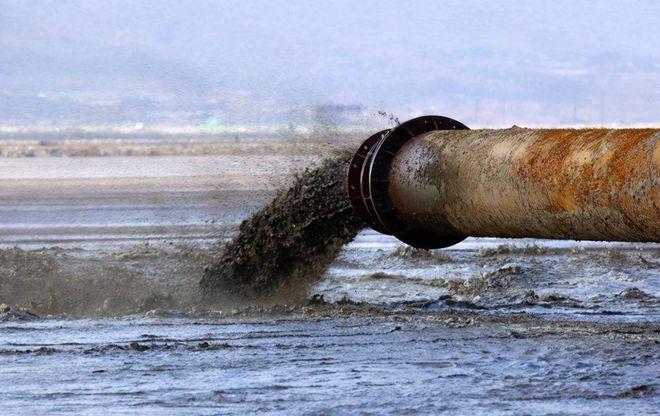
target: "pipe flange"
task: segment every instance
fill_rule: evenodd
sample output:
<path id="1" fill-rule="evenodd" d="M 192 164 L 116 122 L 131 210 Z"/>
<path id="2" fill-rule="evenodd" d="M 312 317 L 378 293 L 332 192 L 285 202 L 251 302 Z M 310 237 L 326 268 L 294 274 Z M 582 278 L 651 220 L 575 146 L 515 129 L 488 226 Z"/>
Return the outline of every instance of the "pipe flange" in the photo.
<path id="1" fill-rule="evenodd" d="M 392 130 L 390 129 L 385 129 L 371 136 L 364 141 L 353 157 L 350 163 L 346 179 L 346 186 L 352 208 L 358 215 L 362 219 L 367 223 L 370 228 L 382 233 L 388 233 L 386 230 L 380 227 L 372 210 L 370 201 L 368 204 L 369 196 L 365 194 L 365 190 L 368 189 L 368 181 L 369 163 L 367 163 L 371 158 L 375 146 L 381 140 Z"/>
<path id="2" fill-rule="evenodd" d="M 414 247 L 426 249 L 448 247 L 461 241 L 467 237 L 462 235 L 436 236 L 410 227 L 401 221 L 389 196 L 389 173 L 392 161 L 397 153 L 406 142 L 415 137 L 428 132 L 438 130 L 463 130 L 469 128 L 458 121 L 446 117 L 438 116 L 423 116 L 405 122 L 390 131 L 385 130 L 368 138 L 354 157 L 348 172 L 347 183 L 348 193 L 355 211 L 365 220 L 370 227 L 382 233 L 389 234 Z"/>

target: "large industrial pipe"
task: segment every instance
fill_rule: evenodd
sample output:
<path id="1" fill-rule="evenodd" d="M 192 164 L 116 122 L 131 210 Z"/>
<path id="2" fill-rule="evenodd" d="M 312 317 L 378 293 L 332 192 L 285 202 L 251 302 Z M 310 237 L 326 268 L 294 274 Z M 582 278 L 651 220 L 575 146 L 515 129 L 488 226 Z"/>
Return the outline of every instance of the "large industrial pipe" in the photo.
<path id="1" fill-rule="evenodd" d="M 347 178 L 347 190 L 354 209 L 374 230 L 395 236 L 407 244 L 421 248 L 440 248 L 456 244 L 468 236 L 519 238 L 524 237 L 560 239 L 648 242 L 660 242 L 660 129 L 530 129 L 514 127 L 502 130 L 471 130 L 455 120 L 437 116 L 425 116 L 408 121 L 391 130 L 381 132 L 367 139 L 352 159 Z"/>

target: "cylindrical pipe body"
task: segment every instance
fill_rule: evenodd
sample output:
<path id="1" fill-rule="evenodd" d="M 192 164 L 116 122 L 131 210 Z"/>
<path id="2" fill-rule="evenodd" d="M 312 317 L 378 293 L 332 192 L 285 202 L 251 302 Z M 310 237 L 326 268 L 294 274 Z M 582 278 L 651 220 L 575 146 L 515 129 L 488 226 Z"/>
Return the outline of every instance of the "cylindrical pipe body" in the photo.
<path id="1" fill-rule="evenodd" d="M 525 129 L 515 127 L 503 130 L 477 130 L 433 131 L 411 138 L 395 155 L 389 171 L 388 192 L 398 218 L 412 228 L 440 236 L 461 234 L 467 236 L 512 237 L 649 242 L 660 242 L 660 129 Z"/>

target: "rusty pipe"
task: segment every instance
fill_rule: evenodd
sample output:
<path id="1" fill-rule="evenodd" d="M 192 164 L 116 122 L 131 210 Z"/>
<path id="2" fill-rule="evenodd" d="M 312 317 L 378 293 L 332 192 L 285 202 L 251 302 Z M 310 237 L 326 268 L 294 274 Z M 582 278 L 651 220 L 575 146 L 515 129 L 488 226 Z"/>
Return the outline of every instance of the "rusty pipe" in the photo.
<path id="1" fill-rule="evenodd" d="M 467 237 L 537 238 L 637 242 L 660 242 L 660 129 L 529 129 L 516 127 L 500 130 L 470 130 L 460 122 L 440 116 L 425 116 L 408 121 L 391 130 L 379 132 L 365 141 L 353 158 L 347 176 L 347 190 L 353 208 L 374 230 L 395 236 L 407 244 L 421 248 L 442 248 L 455 244 Z"/>

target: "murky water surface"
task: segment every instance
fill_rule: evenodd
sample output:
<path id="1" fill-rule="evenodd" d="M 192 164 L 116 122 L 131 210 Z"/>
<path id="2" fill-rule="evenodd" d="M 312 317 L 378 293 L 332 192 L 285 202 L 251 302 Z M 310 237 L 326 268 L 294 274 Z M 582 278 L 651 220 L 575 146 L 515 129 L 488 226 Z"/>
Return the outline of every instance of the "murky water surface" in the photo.
<path id="1" fill-rule="evenodd" d="M 5 384 L 0 397 L 6 408 L 22 414 L 48 413 L 149 414 L 213 414 L 269 412 L 320 414 L 409 413 L 572 414 L 654 414 L 660 402 L 657 394 L 659 333 L 643 325 L 614 327 L 521 319 L 493 321 L 477 315 L 405 314 L 379 317 L 359 316 L 298 318 L 293 320 L 258 319 L 252 323 L 218 319 L 140 318 L 62 321 L 58 320 L 3 325 L 1 354 L 3 379 L 12 381 Z"/>
<path id="2" fill-rule="evenodd" d="M 470 239 L 449 249 L 428 252 L 412 250 L 393 239 L 366 230 L 345 247 L 322 279 L 308 290 L 316 301 L 301 305 L 250 306 L 239 304 L 200 305 L 195 288 L 206 261 L 213 257 L 219 243 L 234 234 L 239 221 L 270 200 L 275 186 L 301 166 L 269 163 L 255 180 L 234 157 L 215 156 L 215 161 L 205 157 L 194 171 L 194 157 L 122 161 L 120 178 L 108 173 L 107 165 L 86 164 L 87 178 L 76 178 L 73 166 L 48 160 L 47 178 L 39 178 L 38 159 L 16 159 L 6 166 L 29 176 L 16 175 L 0 184 L 0 302 L 34 311 L 40 318 L 21 313 L 0 313 L 0 400 L 5 414 L 224 414 L 236 413 L 371 414 L 656 414 L 660 404 L 660 246 L 652 244 L 589 243 L 524 240 Z M 141 177 L 128 175 L 134 162 Z M 168 164 L 189 166 L 169 170 Z"/>

